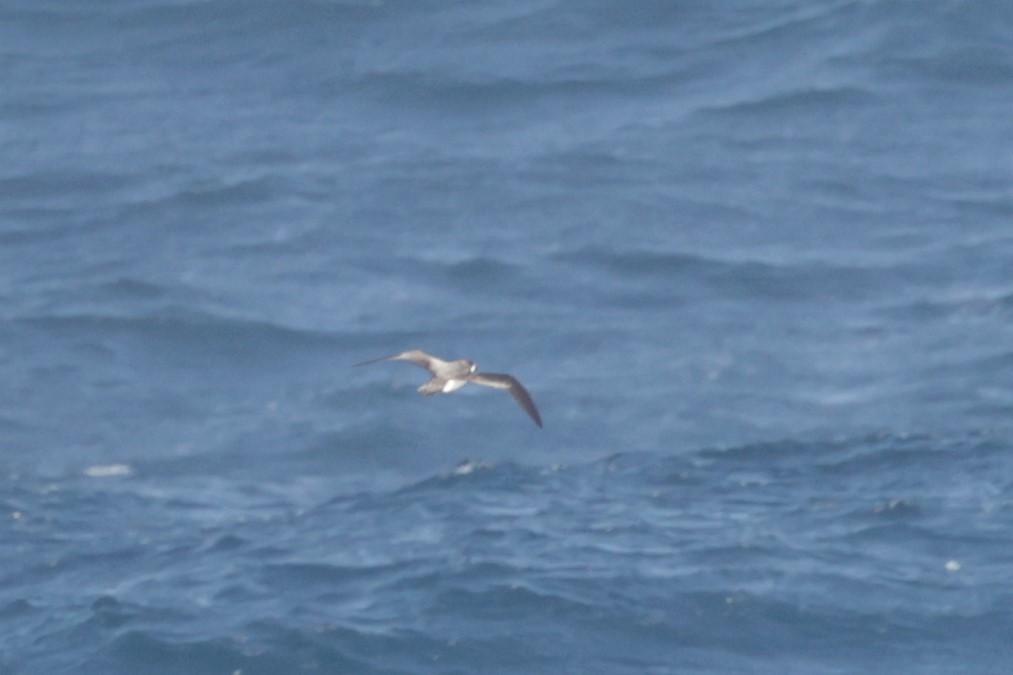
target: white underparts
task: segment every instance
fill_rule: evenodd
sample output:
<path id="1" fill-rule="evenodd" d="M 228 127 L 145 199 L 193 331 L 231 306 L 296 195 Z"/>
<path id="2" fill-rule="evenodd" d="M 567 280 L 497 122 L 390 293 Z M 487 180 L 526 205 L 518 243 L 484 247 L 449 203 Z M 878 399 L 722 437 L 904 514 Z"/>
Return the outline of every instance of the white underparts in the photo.
<path id="1" fill-rule="evenodd" d="M 447 380 L 443 387 L 442 392 L 447 393 L 454 391 L 460 388 L 466 384 L 467 380 L 459 380 L 451 379 Z"/>

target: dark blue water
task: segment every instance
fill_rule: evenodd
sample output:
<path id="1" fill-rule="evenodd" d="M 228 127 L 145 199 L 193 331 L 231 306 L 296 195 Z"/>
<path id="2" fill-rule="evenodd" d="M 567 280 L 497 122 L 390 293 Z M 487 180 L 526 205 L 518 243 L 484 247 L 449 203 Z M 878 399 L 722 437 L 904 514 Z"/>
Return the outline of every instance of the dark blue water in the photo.
<path id="1" fill-rule="evenodd" d="M 1013 8 L 1000 0 L 760 2 L 412 2 L 126 0 L 115 2 L 0 0 L 0 598 L 0 673 L 505 673 L 1006 673 L 1013 669 L 1013 33 Z M 415 394 L 427 373 L 403 362 L 351 369 L 350 364 L 415 347 L 516 375 L 530 389 L 546 423 L 539 431 L 506 394 L 477 387 L 430 399 Z"/>

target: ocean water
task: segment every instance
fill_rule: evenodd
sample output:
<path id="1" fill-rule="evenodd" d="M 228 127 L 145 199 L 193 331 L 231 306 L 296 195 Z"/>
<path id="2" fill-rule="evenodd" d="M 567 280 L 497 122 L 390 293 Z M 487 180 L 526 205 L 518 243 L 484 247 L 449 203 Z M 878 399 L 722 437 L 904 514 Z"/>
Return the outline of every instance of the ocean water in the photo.
<path id="1" fill-rule="evenodd" d="M 0 0 L 0 478 L 0 673 L 261 674 L 277 673 L 1007 673 L 1013 670 L 1013 78 L 1013 5 L 995 0 L 738 0 L 734 2 L 522 0 L 518 2 L 185 0 Z M 532 393 L 546 425 L 539 430 L 505 393 L 472 386 L 450 396 L 418 397 L 426 372 L 405 363 L 350 366 L 413 347 L 516 375 Z"/>

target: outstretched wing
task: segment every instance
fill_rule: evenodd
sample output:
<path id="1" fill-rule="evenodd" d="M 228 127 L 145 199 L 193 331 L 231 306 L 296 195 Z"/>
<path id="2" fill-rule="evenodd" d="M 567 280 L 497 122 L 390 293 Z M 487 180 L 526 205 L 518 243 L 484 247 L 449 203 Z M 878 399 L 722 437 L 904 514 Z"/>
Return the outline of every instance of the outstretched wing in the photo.
<path id="1" fill-rule="evenodd" d="M 486 373 L 475 372 L 467 378 L 472 383 L 508 391 L 522 408 L 535 422 L 539 427 L 543 427 L 540 415 L 529 392 L 523 387 L 517 379 L 508 374 Z"/>
<path id="2" fill-rule="evenodd" d="M 443 363 L 442 361 L 420 350 L 410 350 L 391 356 L 378 358 L 354 364 L 354 366 L 359 366 L 388 361 L 403 360 L 422 367 L 433 373 L 433 363 Z"/>

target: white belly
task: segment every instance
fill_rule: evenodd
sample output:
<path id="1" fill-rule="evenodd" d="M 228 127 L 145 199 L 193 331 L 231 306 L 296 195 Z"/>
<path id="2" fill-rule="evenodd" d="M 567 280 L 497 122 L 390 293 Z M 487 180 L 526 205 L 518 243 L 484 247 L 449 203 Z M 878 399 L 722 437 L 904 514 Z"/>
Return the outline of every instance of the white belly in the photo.
<path id="1" fill-rule="evenodd" d="M 444 385 L 442 391 L 444 393 L 448 393 L 456 390 L 464 386 L 468 382 L 465 380 L 461 380 L 449 379 Z"/>

